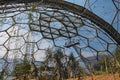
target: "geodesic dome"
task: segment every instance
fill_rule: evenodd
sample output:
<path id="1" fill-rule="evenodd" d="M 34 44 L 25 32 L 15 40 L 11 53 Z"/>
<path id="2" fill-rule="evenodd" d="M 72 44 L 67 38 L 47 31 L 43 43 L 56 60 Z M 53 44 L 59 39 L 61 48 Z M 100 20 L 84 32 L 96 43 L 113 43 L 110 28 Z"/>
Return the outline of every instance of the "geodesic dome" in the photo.
<path id="1" fill-rule="evenodd" d="M 73 52 L 75 57 L 83 58 L 85 59 L 90 56 L 96 56 L 96 59 L 100 58 L 98 56 L 103 54 L 112 55 L 117 47 L 119 47 L 120 41 L 120 32 L 119 25 L 120 23 L 119 18 L 120 20 L 119 14 L 120 6 L 119 8 L 120 2 L 119 0 L 108 0 L 109 4 L 107 5 L 103 4 L 104 0 L 100 1 L 96 0 L 89 1 L 91 0 L 80 0 L 80 2 L 77 0 L 72 1 L 66 0 L 67 1 L 47 0 L 33 0 L 35 1 L 29 0 L 24 1 L 20 0 L 4 0 L 0 2 L 0 55 L 0 60 L 1 64 L 0 66 L 0 70 L 5 72 L 4 75 L 8 75 L 12 73 L 12 71 L 11 67 L 13 66 L 15 58 L 19 59 L 23 59 L 26 55 L 29 60 L 39 61 L 43 60 L 44 56 L 45 56 L 45 52 L 48 48 L 57 47 L 62 49 L 66 55 L 72 52 L 72 54 Z M 112 5 L 111 10 L 107 9 Z M 78 1 L 79 3 L 76 2 Z"/>

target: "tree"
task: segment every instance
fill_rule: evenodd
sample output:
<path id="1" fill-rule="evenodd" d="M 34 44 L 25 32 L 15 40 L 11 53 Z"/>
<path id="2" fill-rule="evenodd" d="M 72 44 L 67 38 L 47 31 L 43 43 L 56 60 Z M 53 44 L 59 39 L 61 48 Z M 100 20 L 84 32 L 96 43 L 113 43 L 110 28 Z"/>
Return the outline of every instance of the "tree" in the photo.
<path id="1" fill-rule="evenodd" d="M 45 62 L 44 60 L 45 66 L 48 66 L 49 68 L 50 64 L 52 68 L 53 66 L 52 70 L 54 74 L 53 75 L 52 77 L 51 75 L 52 79 L 59 80 L 61 80 L 66 79 L 72 77 L 76 77 L 77 74 L 78 79 L 79 77 L 79 80 L 82 75 L 83 71 L 79 64 L 79 60 L 78 62 L 72 53 L 68 56 L 66 54 L 65 56 L 61 49 L 57 49 L 54 51 L 51 50 L 53 49 L 47 49 L 46 53 L 46 57 L 47 55 Z M 46 80 L 48 80 L 47 78 Z"/>
<path id="2" fill-rule="evenodd" d="M 0 79 L 3 80 L 4 80 L 4 76 L 5 70 L 4 68 L 0 73 Z"/>
<path id="3" fill-rule="evenodd" d="M 47 55 L 45 62 L 44 60 L 45 66 L 48 66 L 52 64 L 52 68 L 53 66 L 54 68 L 53 72 L 54 74 L 53 78 L 57 78 L 54 80 L 61 80 L 63 77 L 63 64 L 61 60 L 64 56 L 63 57 L 63 52 L 59 49 L 55 50 L 57 51 L 52 51 L 52 49 L 48 48 L 46 53 L 46 57 Z"/>
<path id="4" fill-rule="evenodd" d="M 120 76 L 120 48 L 116 48 L 114 55 L 114 60 L 115 64 L 114 62 L 115 68 L 115 72 L 118 72 L 119 74 L 119 78 Z"/>
<path id="5" fill-rule="evenodd" d="M 116 48 L 114 55 L 115 62 L 116 66 L 120 67 L 120 48 Z"/>
<path id="6" fill-rule="evenodd" d="M 21 63 L 19 63 L 15 64 L 15 67 L 13 73 L 17 78 L 21 77 L 19 76 L 24 77 L 24 80 L 28 80 L 28 76 L 30 73 L 31 65 L 28 63 L 30 62 L 24 61 Z"/>
<path id="7" fill-rule="evenodd" d="M 57 80 L 61 80 L 65 77 L 63 77 L 64 75 L 63 71 L 64 73 L 63 67 L 63 65 L 62 61 L 61 61 L 64 56 L 63 53 L 60 49 L 57 49 L 54 55 L 54 57 L 56 64 L 55 68 L 57 72 L 56 74 L 58 75 L 57 78 Z"/>
<path id="8" fill-rule="evenodd" d="M 70 75 L 70 77 L 74 77 L 76 73 L 75 74 L 77 67 L 78 69 L 79 65 L 78 61 L 76 61 L 74 55 L 71 53 L 69 57 L 68 66 L 70 73 L 69 77 Z"/>
<path id="9" fill-rule="evenodd" d="M 95 74 L 100 75 L 98 74 L 108 73 L 112 72 L 111 67 L 112 67 L 111 63 L 113 62 L 112 57 L 109 55 L 102 55 L 101 61 L 100 59 L 97 64 L 94 65 Z"/>

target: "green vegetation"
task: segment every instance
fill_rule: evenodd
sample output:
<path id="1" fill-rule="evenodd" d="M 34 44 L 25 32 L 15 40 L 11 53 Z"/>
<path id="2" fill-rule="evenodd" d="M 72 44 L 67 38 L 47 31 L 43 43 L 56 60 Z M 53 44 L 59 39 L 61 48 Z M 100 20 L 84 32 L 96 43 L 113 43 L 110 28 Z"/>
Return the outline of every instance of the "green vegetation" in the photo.
<path id="1" fill-rule="evenodd" d="M 57 51 L 53 51 L 50 49 L 49 48 L 46 52 L 47 56 L 45 61 L 43 63 L 44 65 L 43 66 L 35 67 L 36 66 L 32 64 L 30 65 L 31 64 L 27 61 L 28 60 L 24 58 L 24 59 L 23 63 L 19 63 L 15 64 L 15 67 L 13 72 L 16 77 L 19 78 L 21 76 L 25 77 L 24 78 L 24 80 L 26 80 L 30 77 L 28 76 L 31 76 L 32 74 L 33 78 L 37 79 L 38 77 L 41 80 L 59 80 L 71 78 L 75 78 L 77 77 L 79 78 L 84 75 L 82 74 L 84 73 L 82 68 L 80 67 L 79 62 L 80 61 L 77 61 L 72 53 L 68 56 L 64 55 L 64 53 L 59 49 L 55 50 Z M 49 71 L 53 72 L 49 74 Z M 33 70 L 30 69 L 33 68 Z M 52 66 L 49 66 L 50 65 Z"/>
<path id="2" fill-rule="evenodd" d="M 20 76 L 24 77 L 25 80 L 29 79 L 28 78 L 29 73 L 30 74 L 31 65 L 29 64 L 30 63 L 25 61 L 22 63 L 15 64 L 15 67 L 13 73 L 16 77 L 17 78 L 22 77 Z"/>
<path id="3" fill-rule="evenodd" d="M 58 49 L 54 51 L 52 49 L 48 49 L 46 52 L 46 58 L 44 62 L 43 63 L 44 65 L 37 67 L 34 63 L 34 65 L 29 63 L 27 60 L 27 59 L 24 58 L 23 62 L 21 63 L 16 64 L 13 72 L 16 77 L 19 78 L 19 76 L 24 76 L 24 80 L 26 80 L 32 75 L 33 77 L 32 78 L 44 80 L 59 80 L 71 78 L 76 78 L 80 79 L 82 77 L 86 74 L 85 70 L 82 68 L 81 67 L 78 60 L 76 59 L 72 53 L 69 55 L 68 56 L 64 54 L 62 50 L 60 49 Z M 120 50 L 118 49 L 115 50 L 114 59 L 112 56 L 104 55 L 103 55 L 102 59 L 98 61 L 99 62 L 92 67 L 91 65 L 91 69 L 94 69 L 89 71 L 92 71 L 92 75 L 91 76 L 93 77 L 93 74 L 96 75 L 106 74 L 120 72 L 120 67 L 118 66 L 120 62 Z M 50 70 L 53 73 L 49 73 Z M 31 68 L 33 68 L 32 72 L 31 69 Z M 117 66 L 116 64 L 117 61 Z M 91 72 L 89 73 L 91 74 Z"/>
<path id="4" fill-rule="evenodd" d="M 117 48 L 115 51 L 115 57 L 117 66 L 120 66 L 120 48 Z"/>
<path id="5" fill-rule="evenodd" d="M 93 66 L 95 70 L 94 74 L 97 75 L 105 74 L 105 73 L 109 74 L 110 73 L 114 74 L 115 73 L 120 72 L 120 49 L 118 48 L 114 51 L 116 52 L 112 55 L 114 56 L 107 55 L 103 55 L 102 59 L 98 61 L 98 63 Z"/>

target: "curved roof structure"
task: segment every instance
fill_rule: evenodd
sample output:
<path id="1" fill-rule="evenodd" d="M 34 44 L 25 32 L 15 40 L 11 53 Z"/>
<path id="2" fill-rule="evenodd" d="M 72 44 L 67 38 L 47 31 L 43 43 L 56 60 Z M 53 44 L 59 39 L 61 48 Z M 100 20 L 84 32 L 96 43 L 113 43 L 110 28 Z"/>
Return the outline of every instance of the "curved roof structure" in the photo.
<path id="1" fill-rule="evenodd" d="M 10 69 L 13 64 L 15 59 L 22 59 L 27 55 L 28 60 L 30 61 L 34 60 L 35 61 L 41 61 L 45 59 L 47 49 L 55 47 L 60 48 L 64 51 L 65 55 L 70 55 L 68 54 L 73 53 L 76 58 L 81 59 L 88 59 L 89 61 L 88 57 L 93 56 L 97 59 L 99 60 L 99 55 L 104 55 L 102 54 L 109 55 L 113 55 L 113 54 L 117 47 L 119 47 L 120 41 L 120 36 L 119 31 L 118 31 L 114 28 L 112 24 L 109 23 L 103 19 L 99 16 L 98 17 L 95 13 L 84 7 L 67 1 L 59 0 L 60 1 L 54 0 L 24 0 L 26 1 L 20 0 L 1 0 L 0 5 L 0 50 L 1 54 L 0 59 L 1 64 L 0 69 L 4 70 L 3 66 L 4 67 L 10 70 L 9 74 L 13 71 Z M 92 60 L 94 59 L 89 59 Z"/>
<path id="2" fill-rule="evenodd" d="M 54 8 L 59 8 L 60 10 L 60 8 L 71 12 L 76 14 L 77 15 L 82 16 L 80 17 L 86 18 L 93 22 L 106 32 L 113 38 L 114 38 L 115 41 L 119 44 L 120 44 L 119 40 L 120 38 L 120 34 L 111 26 L 113 25 L 111 25 L 105 21 L 101 18 L 96 15 L 87 9 L 81 6 L 77 5 L 74 4 L 69 2 L 64 1 L 60 0 L 62 1 L 47 0 L 46 1 L 42 0 L 44 1 L 40 0 L 42 1 L 37 0 L 31 1 L 33 0 L 28 0 L 24 1 L 18 0 L 19 1 L 15 0 L 16 1 L 12 0 L 10 0 L 0 3 L 3 5 L 4 4 L 8 4 L 13 3 L 11 4 L 20 3 L 27 3 L 26 6 L 28 5 L 27 4 L 31 3 L 35 2 L 36 4 L 38 2 L 39 4 L 39 2 L 43 4 L 47 5 L 47 7 Z M 10 8 L 9 6 L 8 8 Z"/>

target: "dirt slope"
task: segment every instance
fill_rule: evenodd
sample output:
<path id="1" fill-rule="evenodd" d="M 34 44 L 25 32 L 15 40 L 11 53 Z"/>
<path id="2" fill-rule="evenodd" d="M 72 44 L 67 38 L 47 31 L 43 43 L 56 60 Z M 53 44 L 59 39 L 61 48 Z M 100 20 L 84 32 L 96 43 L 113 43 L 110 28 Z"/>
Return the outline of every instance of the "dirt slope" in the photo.
<path id="1" fill-rule="evenodd" d="M 120 78 L 118 74 L 113 75 L 111 74 L 108 74 L 104 75 L 100 75 L 94 76 L 94 79 L 91 78 L 93 77 L 87 76 L 82 80 L 120 80 Z M 67 79 L 70 80 L 79 80 L 77 79 L 71 78 L 73 79 Z"/>

